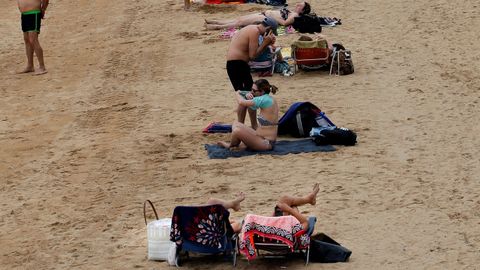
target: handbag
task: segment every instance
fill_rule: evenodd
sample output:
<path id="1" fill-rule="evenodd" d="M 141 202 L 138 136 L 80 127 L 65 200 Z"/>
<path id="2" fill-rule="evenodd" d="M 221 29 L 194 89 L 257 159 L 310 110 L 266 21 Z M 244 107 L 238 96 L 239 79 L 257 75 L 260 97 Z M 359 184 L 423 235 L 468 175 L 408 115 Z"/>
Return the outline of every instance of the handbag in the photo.
<path id="1" fill-rule="evenodd" d="M 170 241 L 169 237 L 171 225 L 171 218 L 167 218 L 159 219 L 155 208 L 153 204 L 150 200 L 146 200 L 143 207 L 144 217 L 145 223 L 147 227 L 147 242 L 148 256 L 147 256 L 149 260 L 169 260 L 169 255 L 172 251 L 171 250 L 176 248 L 176 244 Z M 147 203 L 150 205 L 155 215 L 156 219 L 147 223 L 146 209 Z"/>
<path id="2" fill-rule="evenodd" d="M 352 253 L 350 250 L 342 246 L 334 240 L 327 235 L 323 233 L 319 233 L 311 237 L 310 248 L 309 260 L 313 262 L 328 263 L 347 262 Z"/>

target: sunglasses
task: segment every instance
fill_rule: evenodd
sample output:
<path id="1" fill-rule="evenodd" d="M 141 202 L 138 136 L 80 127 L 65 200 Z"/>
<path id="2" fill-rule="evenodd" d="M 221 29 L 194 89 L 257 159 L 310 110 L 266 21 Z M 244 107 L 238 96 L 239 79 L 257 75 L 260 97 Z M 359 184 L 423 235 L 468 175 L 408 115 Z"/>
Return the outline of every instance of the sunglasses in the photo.
<path id="1" fill-rule="evenodd" d="M 262 90 L 252 88 L 251 91 L 254 92 L 262 92 Z"/>

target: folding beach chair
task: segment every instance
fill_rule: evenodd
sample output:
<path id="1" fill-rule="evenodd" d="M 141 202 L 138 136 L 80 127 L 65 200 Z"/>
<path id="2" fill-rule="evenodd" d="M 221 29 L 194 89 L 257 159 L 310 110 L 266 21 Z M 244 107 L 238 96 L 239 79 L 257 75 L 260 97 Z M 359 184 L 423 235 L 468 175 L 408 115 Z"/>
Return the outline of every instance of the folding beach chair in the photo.
<path id="1" fill-rule="evenodd" d="M 275 63 L 279 54 L 280 54 L 281 49 L 282 48 L 278 47 L 274 49 L 272 47 L 268 46 L 264 51 L 253 60 L 248 62 L 252 72 L 266 72 L 272 74 L 273 74 L 275 66 Z M 263 37 L 259 35 L 259 44 L 263 43 Z"/>
<path id="2" fill-rule="evenodd" d="M 292 49 L 292 57 L 294 60 L 294 70 L 296 73 L 299 68 L 307 70 L 313 70 L 328 66 L 330 62 L 330 53 L 326 39 L 319 39 L 317 40 L 307 41 L 303 41 L 297 40 L 291 45 Z"/>
<path id="3" fill-rule="evenodd" d="M 308 230 L 301 229 L 301 225 L 299 224 L 292 227 L 292 231 L 286 231 L 283 229 L 260 224 L 243 224 L 242 233 L 247 233 L 244 231 L 249 231 L 251 234 L 242 238 L 238 247 L 235 251 L 234 257 L 236 257 L 238 249 L 240 250 L 246 255 L 249 260 L 258 256 L 265 256 L 260 254 L 260 251 L 266 251 L 265 257 L 281 257 L 299 253 L 303 254 L 306 266 L 309 262 L 310 244 L 310 236 L 312 235 L 316 221 L 316 217 L 308 217 L 309 226 Z M 284 216 L 280 217 L 273 217 L 277 219 L 282 219 L 295 218 L 291 216 Z M 252 240 L 252 244 L 248 242 Z"/>
<path id="4" fill-rule="evenodd" d="M 177 206 L 174 210 L 172 221 L 172 225 L 170 233 L 170 240 L 177 244 L 175 263 L 177 267 L 180 265 L 180 256 L 185 254 L 188 258 L 189 252 L 205 254 L 218 254 L 222 253 L 226 256 L 232 254 L 234 247 L 235 236 L 229 221 L 229 213 L 222 205 L 210 205 L 208 206 Z M 236 260 L 236 256 L 232 259 Z"/>

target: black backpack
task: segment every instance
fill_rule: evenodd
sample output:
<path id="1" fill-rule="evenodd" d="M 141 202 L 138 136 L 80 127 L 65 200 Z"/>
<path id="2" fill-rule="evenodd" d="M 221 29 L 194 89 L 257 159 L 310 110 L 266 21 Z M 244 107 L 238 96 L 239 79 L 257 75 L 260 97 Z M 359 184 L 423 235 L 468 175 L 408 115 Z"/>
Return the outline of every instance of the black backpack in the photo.
<path id="1" fill-rule="evenodd" d="M 313 139 L 316 145 L 339 145 L 352 146 L 356 144 L 356 140 L 357 136 L 356 133 L 346 128 L 330 127 L 332 128 L 326 128 L 321 130 L 319 134 L 314 136 Z"/>
<path id="2" fill-rule="evenodd" d="M 312 13 L 308 14 L 304 14 L 296 17 L 294 19 L 293 25 L 292 25 L 295 30 L 301 33 L 320 33 L 322 30 L 321 24 L 321 20 L 316 14 Z"/>
<path id="3" fill-rule="evenodd" d="M 318 107 L 313 104 L 309 102 L 297 102 L 292 105 L 282 117 L 279 121 L 278 132 L 279 135 L 290 135 L 294 137 L 309 137 L 310 130 L 314 127 L 319 127 L 316 119 L 319 115 L 321 111 Z"/>

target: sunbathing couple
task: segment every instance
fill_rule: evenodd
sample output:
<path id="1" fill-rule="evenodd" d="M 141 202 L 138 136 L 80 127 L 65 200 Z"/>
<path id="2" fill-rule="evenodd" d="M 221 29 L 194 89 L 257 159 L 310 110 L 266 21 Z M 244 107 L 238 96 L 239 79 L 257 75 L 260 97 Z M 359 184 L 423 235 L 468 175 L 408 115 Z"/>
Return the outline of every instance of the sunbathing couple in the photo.
<path id="1" fill-rule="evenodd" d="M 217 20 L 213 19 L 211 20 L 205 19 L 205 28 L 208 30 L 213 30 L 233 28 L 242 27 L 249 25 L 258 24 L 263 21 L 266 17 L 270 17 L 276 20 L 279 25 L 288 26 L 294 24 L 294 18 L 300 16 L 304 14 L 309 14 L 311 10 L 310 4 L 306 2 L 300 2 L 295 5 L 295 9 L 292 11 L 286 8 L 270 10 L 267 10 L 261 13 L 256 13 L 243 16 L 236 18 L 238 19 Z"/>
<path id="2" fill-rule="evenodd" d="M 312 192 L 302 197 L 297 197 L 288 195 L 284 195 L 280 197 L 275 207 L 274 216 L 283 216 L 290 215 L 296 218 L 303 227 L 304 230 L 308 230 L 309 226 L 308 217 L 300 213 L 298 207 L 307 204 L 316 205 L 316 197 L 319 191 L 319 185 L 317 182 L 313 187 Z M 229 201 L 227 201 L 215 198 L 211 198 L 207 201 L 207 205 L 211 205 L 218 204 L 222 205 L 227 210 L 231 209 L 237 211 L 241 209 L 240 203 L 245 199 L 244 193 L 240 193 L 236 199 Z M 231 221 L 231 225 L 235 233 L 237 233 L 241 231 L 242 224 L 235 221 Z"/>

